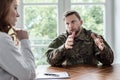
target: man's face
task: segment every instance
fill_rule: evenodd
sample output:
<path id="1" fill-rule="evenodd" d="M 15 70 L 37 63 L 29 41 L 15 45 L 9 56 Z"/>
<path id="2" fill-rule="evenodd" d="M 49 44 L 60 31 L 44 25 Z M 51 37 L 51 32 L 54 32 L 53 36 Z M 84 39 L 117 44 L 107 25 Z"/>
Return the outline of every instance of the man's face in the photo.
<path id="1" fill-rule="evenodd" d="M 79 32 L 80 28 L 82 24 L 82 20 L 80 20 L 76 17 L 77 16 L 73 14 L 68 16 L 64 19 L 64 20 L 66 27 L 67 32 L 70 34 L 73 32 L 77 32 L 75 33 Z"/>

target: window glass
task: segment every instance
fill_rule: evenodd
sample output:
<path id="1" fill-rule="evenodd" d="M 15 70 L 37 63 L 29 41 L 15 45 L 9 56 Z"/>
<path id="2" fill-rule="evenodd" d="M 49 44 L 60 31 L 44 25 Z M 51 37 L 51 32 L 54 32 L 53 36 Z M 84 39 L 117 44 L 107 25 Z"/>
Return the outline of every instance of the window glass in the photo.
<path id="1" fill-rule="evenodd" d="M 24 18 L 25 22 L 25 29 L 26 27 L 28 31 L 30 36 L 30 40 L 34 41 L 33 42 L 33 44 L 38 44 L 36 45 L 41 44 L 48 44 L 50 40 L 56 37 L 57 33 L 57 17 L 56 6 L 25 6 L 25 20 Z"/>
<path id="2" fill-rule="evenodd" d="M 51 41 L 52 40 L 57 36 L 57 15 L 58 17 L 57 13 L 57 9 L 56 6 L 25 6 L 24 9 L 24 21 L 25 27 L 29 33 L 29 36 L 33 49 L 32 48 L 34 55 L 35 53 L 36 64 L 40 64 L 41 61 L 44 61 L 45 64 L 46 62 L 47 61 L 43 60 L 45 56 L 44 55 L 42 59 L 42 57 L 38 57 L 40 56 L 44 54 L 45 54 L 45 48 L 47 48 L 48 45 Z M 45 46 L 47 47 L 43 48 L 45 47 L 41 47 L 42 45 Z"/>
<path id="3" fill-rule="evenodd" d="M 84 27 L 93 31 L 101 35 L 105 35 L 103 34 L 104 30 L 103 32 L 104 28 L 104 17 L 105 11 L 104 10 L 104 6 L 98 5 L 93 6 L 95 5 L 84 5 L 86 6 L 82 5 L 83 6 L 79 5 L 80 6 L 76 5 L 74 5 L 73 4 L 72 9 L 78 11 L 81 16 L 81 17 L 83 21 L 83 27 Z"/>
<path id="4" fill-rule="evenodd" d="M 54 2 L 55 3 L 59 1 L 57 0 L 22 0 L 26 3 L 53 3 Z"/>
<path id="5" fill-rule="evenodd" d="M 32 46 L 32 50 L 34 54 L 35 60 L 35 62 L 36 66 L 41 65 L 43 65 L 48 64 L 46 58 L 45 52 L 47 49 L 47 47 L 36 46 Z"/>
<path id="6" fill-rule="evenodd" d="M 89 2 L 95 3 L 93 2 L 105 2 L 105 0 L 71 0 L 72 3 L 76 3 L 80 2 L 84 3 Z"/>

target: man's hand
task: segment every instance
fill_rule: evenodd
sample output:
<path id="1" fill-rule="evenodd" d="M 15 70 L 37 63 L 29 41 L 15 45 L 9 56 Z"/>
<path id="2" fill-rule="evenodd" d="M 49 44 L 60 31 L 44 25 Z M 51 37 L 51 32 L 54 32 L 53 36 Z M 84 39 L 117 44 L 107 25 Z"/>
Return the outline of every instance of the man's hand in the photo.
<path id="1" fill-rule="evenodd" d="M 103 50 L 105 46 L 103 42 L 103 40 L 100 36 L 96 37 L 94 33 L 91 33 L 91 37 L 92 37 L 95 43 L 101 51 Z"/>
<path id="2" fill-rule="evenodd" d="M 72 42 L 74 42 L 75 32 L 72 32 L 72 34 L 68 36 L 68 37 L 65 43 L 65 48 L 68 49 L 72 49 L 74 47 L 71 45 L 75 44 Z"/>

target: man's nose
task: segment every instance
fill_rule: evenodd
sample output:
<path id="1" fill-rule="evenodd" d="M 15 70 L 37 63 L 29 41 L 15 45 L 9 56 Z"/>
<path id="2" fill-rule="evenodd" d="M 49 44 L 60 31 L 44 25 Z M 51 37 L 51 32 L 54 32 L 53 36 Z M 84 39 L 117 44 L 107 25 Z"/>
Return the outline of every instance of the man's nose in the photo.
<path id="1" fill-rule="evenodd" d="M 69 25 L 69 28 L 73 29 L 71 28 L 73 28 L 73 24 L 71 22 Z"/>

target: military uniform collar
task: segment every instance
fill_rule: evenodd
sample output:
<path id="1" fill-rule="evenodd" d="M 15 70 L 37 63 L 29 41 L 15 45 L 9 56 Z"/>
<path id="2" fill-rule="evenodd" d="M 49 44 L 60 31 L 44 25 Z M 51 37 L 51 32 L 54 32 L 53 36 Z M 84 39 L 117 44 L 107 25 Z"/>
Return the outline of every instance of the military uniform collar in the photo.
<path id="1" fill-rule="evenodd" d="M 82 40 L 87 40 L 88 39 L 85 33 L 85 29 L 84 28 L 80 28 L 82 29 L 78 36 L 75 38 Z"/>

